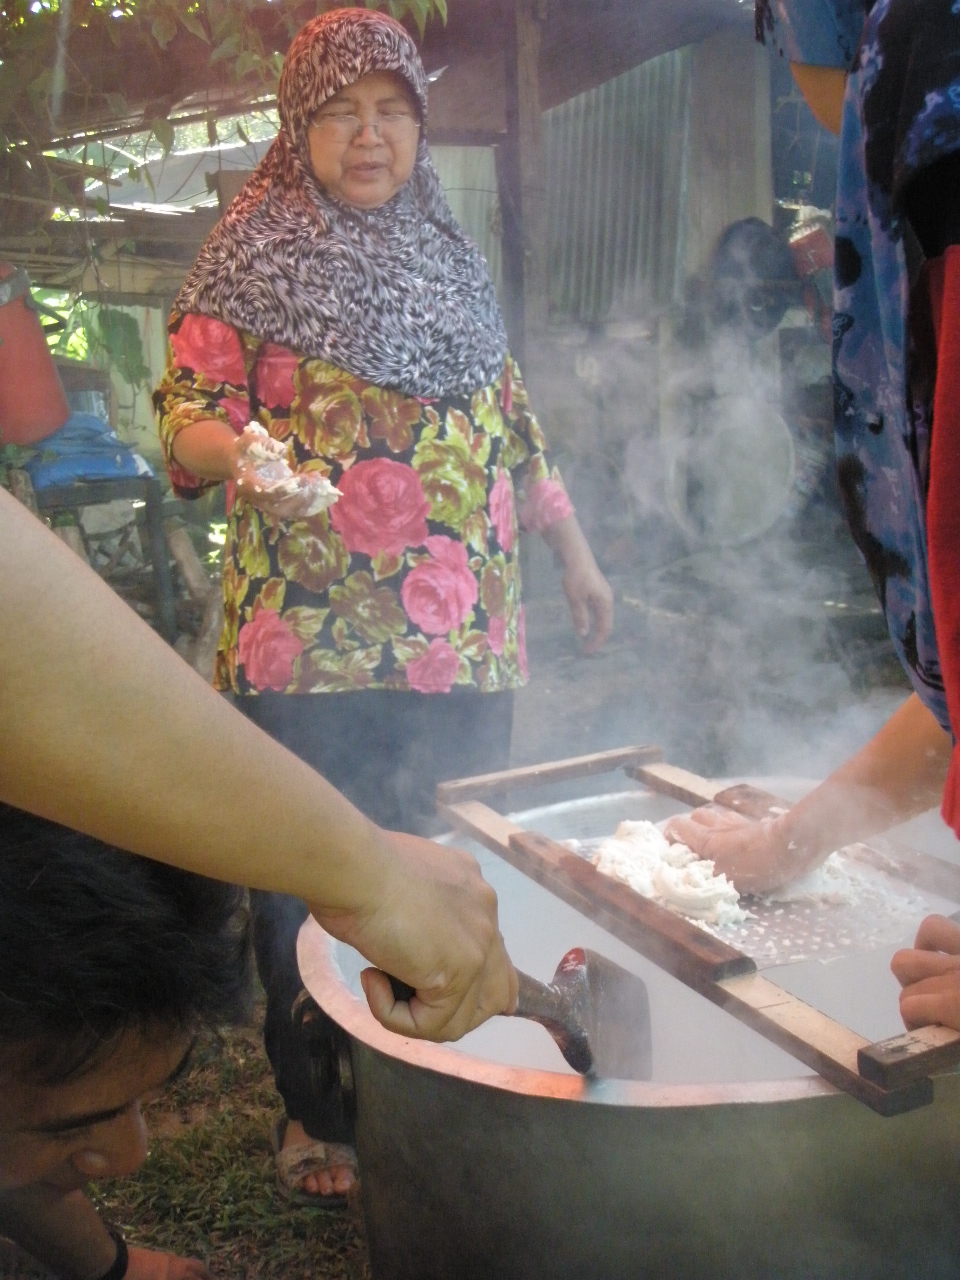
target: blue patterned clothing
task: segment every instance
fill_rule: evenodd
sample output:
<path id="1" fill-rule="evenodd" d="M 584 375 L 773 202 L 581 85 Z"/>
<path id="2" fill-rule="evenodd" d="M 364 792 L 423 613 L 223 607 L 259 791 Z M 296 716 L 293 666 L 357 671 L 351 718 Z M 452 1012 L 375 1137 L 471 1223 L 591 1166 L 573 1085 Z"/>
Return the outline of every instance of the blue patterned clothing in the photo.
<path id="1" fill-rule="evenodd" d="M 792 61 L 849 69 L 842 128 L 836 218 L 834 345 L 835 421 L 840 486 L 852 532 L 874 580 L 894 647 L 918 695 L 946 730 L 950 727 L 930 597 L 925 520 L 933 407 L 933 384 L 911 303 L 923 257 L 905 211 L 912 182 L 937 162 L 960 151 L 960 0 L 761 0 L 757 6 L 758 30 Z"/>

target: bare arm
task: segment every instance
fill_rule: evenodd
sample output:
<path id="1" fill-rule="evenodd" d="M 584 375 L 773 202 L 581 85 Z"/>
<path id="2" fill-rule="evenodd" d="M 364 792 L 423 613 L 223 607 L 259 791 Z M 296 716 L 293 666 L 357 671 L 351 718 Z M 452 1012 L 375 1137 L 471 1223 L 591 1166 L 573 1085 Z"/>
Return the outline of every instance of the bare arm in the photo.
<path id="1" fill-rule="evenodd" d="M 0 1230 L 55 1273 L 69 1280 L 97 1280 L 108 1272 L 116 1257 L 117 1247 L 92 1204 L 82 1192 L 63 1193 L 52 1187 L 36 1185 L 0 1195 Z M 207 1268 L 196 1259 L 184 1259 L 171 1254 L 136 1248 L 130 1246 L 127 1280 L 211 1280 Z"/>
<path id="2" fill-rule="evenodd" d="M 96 1280 L 110 1269 L 116 1256 L 116 1245 L 90 1201 L 80 1192 L 63 1193 L 52 1187 L 36 1185 L 0 1194 L 0 1231 L 56 1273 L 74 1280 Z"/>
<path id="3" fill-rule="evenodd" d="M 544 529 L 543 537 L 551 551 L 561 559 L 564 567 L 563 584 L 577 633 L 584 642 L 582 651 L 587 655 L 597 652 L 610 636 L 613 628 L 613 593 L 597 564 L 584 534 L 575 515 L 571 515 Z"/>
<path id="4" fill-rule="evenodd" d="M 299 492 L 281 496 L 271 490 L 257 473 L 256 464 L 245 451 L 249 441 L 249 433 L 239 436 L 223 421 L 208 419 L 190 425 L 179 432 L 175 438 L 172 448 L 175 461 L 201 479 L 216 481 L 234 480 L 237 485 L 237 494 L 270 516 L 283 520 L 296 520 L 308 515 L 312 499 L 309 479 Z"/>
<path id="5" fill-rule="evenodd" d="M 191 425 L 178 433 L 172 447 L 174 457 L 179 464 L 202 479 L 219 481 L 235 479 L 236 475 L 239 437 L 233 429 L 224 422 L 214 419 L 208 419 Z"/>
<path id="6" fill-rule="evenodd" d="M 499 935 L 495 895 L 483 881 L 473 859 L 425 841 L 383 833 L 305 764 L 263 734 L 226 703 L 25 508 L 0 491 L 0 597 L 4 602 L 0 642 L 0 799 L 133 851 L 201 874 L 302 897 L 331 932 L 356 946 L 370 961 L 418 988 L 418 1033 L 451 1039 L 515 1001 L 516 980 Z M 376 1012 L 388 1023 L 393 1015 L 382 1001 Z"/>
<path id="7" fill-rule="evenodd" d="M 752 824 L 733 813 L 706 808 L 669 822 L 667 836 L 689 845 L 698 855 L 715 860 L 717 870 L 727 873 L 741 891 L 765 891 L 797 877 L 823 860 L 832 850 L 881 832 L 935 806 L 941 797 L 951 754 L 951 740 L 914 693 L 899 709 L 876 736 L 858 753 L 782 817 Z"/>

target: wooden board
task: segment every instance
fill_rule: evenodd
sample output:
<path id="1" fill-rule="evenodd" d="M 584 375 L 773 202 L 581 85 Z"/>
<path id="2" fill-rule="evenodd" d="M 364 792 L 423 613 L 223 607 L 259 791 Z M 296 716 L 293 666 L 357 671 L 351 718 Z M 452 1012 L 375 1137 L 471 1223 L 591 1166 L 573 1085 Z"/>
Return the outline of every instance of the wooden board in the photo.
<path id="1" fill-rule="evenodd" d="M 694 807 L 710 804 L 723 789 L 719 784 L 672 765 L 661 762 L 627 769 L 627 774 L 655 791 Z"/>
<path id="2" fill-rule="evenodd" d="M 863 1077 L 887 1089 L 903 1087 L 927 1075 L 954 1069 L 960 1064 L 960 1032 L 939 1025 L 930 1025 L 861 1048 L 858 1053 L 858 1070 Z"/>
<path id="3" fill-rule="evenodd" d="M 532 832 L 511 833 L 509 844 L 513 864 L 660 966 L 689 985 L 714 982 L 733 975 L 756 972 L 754 960 L 683 918 L 629 889 L 553 840 Z"/>
<path id="4" fill-rule="evenodd" d="M 869 1042 L 756 973 L 753 960 L 603 874 L 555 841 L 526 831 L 475 799 L 460 804 L 442 806 L 441 810 L 454 824 L 662 968 L 812 1068 L 829 1081 L 883 1115 L 899 1114 L 933 1102 L 933 1084 L 927 1077 L 887 1090 L 859 1073 L 858 1054 Z"/>
<path id="5" fill-rule="evenodd" d="M 894 1116 L 933 1102 L 933 1083 L 926 1075 L 891 1088 L 885 1088 L 864 1077 L 859 1069 L 858 1054 L 869 1046 L 867 1041 L 842 1024 L 835 1021 L 759 974 L 752 974 L 721 981 L 702 993 L 759 1033 L 814 1070 L 833 1085 L 855 1097 L 883 1116 Z"/>
<path id="6" fill-rule="evenodd" d="M 577 778 L 593 776 L 662 759 L 662 749 L 653 745 L 634 746 L 531 766 L 523 767 L 441 783 L 437 787 L 436 798 L 439 805 L 450 805 L 468 800 Z"/>

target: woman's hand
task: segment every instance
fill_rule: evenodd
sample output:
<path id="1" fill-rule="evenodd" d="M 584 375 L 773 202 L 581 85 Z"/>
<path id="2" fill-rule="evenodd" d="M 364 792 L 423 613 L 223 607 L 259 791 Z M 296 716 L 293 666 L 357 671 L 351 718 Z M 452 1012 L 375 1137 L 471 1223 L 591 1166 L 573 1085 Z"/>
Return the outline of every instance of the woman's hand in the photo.
<path id="1" fill-rule="evenodd" d="M 562 583 L 568 601 L 575 630 L 582 641 L 582 652 L 586 655 L 591 655 L 599 650 L 612 633 L 614 616 L 614 599 L 612 590 L 590 553 L 589 558 L 579 559 L 565 565 Z"/>
<path id="2" fill-rule="evenodd" d="M 575 630 L 582 642 L 582 652 L 586 655 L 596 654 L 612 633 L 614 617 L 614 597 L 610 586 L 597 565 L 591 550 L 575 516 L 571 515 L 544 530 L 543 536 L 551 550 L 562 559 L 564 570 L 562 583 L 569 605 Z"/>
<path id="3" fill-rule="evenodd" d="M 163 1253 L 129 1246 L 129 1264 L 126 1274 L 127 1280 L 212 1280 L 211 1274 L 205 1265 L 197 1259 L 186 1259 L 167 1253 Z"/>
<path id="4" fill-rule="evenodd" d="M 288 466 L 286 445 L 272 438 L 258 423 L 250 423 L 239 437 L 230 425 L 215 419 L 206 419 L 189 425 L 178 433 L 172 444 L 173 459 L 192 474 L 206 480 L 236 482 L 238 495 L 272 518 L 289 521 L 304 519 L 317 514 L 331 505 L 340 496 L 319 471 L 295 472 Z"/>
<path id="5" fill-rule="evenodd" d="M 704 806 L 690 814 L 675 816 L 666 824 L 665 834 L 670 842 L 686 844 L 698 857 L 714 861 L 715 873 L 724 873 L 742 894 L 761 894 L 779 887 L 809 869 L 809 863 L 801 863 L 791 845 L 784 821 L 780 818 L 752 821 L 731 810 Z"/>
<path id="6" fill-rule="evenodd" d="M 336 492 L 319 472 L 293 472 L 288 464 L 286 447 L 255 424 L 250 424 L 232 445 L 230 462 L 232 477 L 236 481 L 238 497 L 244 499 L 272 518 L 287 521 L 302 520 L 318 513 L 336 499 Z M 327 494 L 331 500 L 323 501 Z"/>
<path id="7" fill-rule="evenodd" d="M 437 1041 L 458 1039 L 491 1016 L 514 1010 L 517 999 L 517 978 L 499 930 L 496 893 L 482 878 L 476 861 L 467 854 L 421 838 L 384 831 L 380 833 L 385 860 L 372 888 L 374 895 L 368 912 L 312 912 L 326 930 L 358 949 L 377 966 L 362 973 L 364 991 L 373 1014 L 384 1026 L 398 1034 Z M 411 1002 L 395 1001 L 387 973 L 416 988 L 417 995 Z"/>
<path id="8" fill-rule="evenodd" d="M 891 969 L 903 988 L 900 998 L 900 1013 L 907 1029 L 937 1023 L 960 1031 L 960 924 L 941 916 L 933 915 L 923 921 L 918 932 L 914 948 L 898 951 L 891 962 Z"/>

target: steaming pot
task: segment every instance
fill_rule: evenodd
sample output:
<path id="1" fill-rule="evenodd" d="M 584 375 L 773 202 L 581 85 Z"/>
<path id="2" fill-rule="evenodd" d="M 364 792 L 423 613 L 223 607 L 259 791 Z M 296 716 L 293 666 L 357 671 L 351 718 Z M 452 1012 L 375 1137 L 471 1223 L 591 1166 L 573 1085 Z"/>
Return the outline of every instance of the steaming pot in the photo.
<path id="1" fill-rule="evenodd" d="M 542 1028 L 496 1018 L 455 1046 L 431 1045 L 390 1035 L 371 1017 L 360 993 L 361 958 L 308 920 L 299 939 L 300 968 L 309 991 L 345 1031 L 340 1073 L 355 1098 L 362 1191 L 373 1273 L 377 1280 L 630 1280 L 638 1276 L 707 1280 L 954 1280 L 960 1273 L 960 1074 L 937 1079 L 934 1105 L 891 1119 L 882 1119 L 659 970 L 603 930 L 487 851 L 470 845 L 499 896 L 503 931 L 512 957 L 526 971 L 547 979 L 567 947 L 585 944 L 644 977 L 650 991 L 655 1070 L 651 1082 L 585 1081 L 570 1072 Z M 900 1031 L 891 949 L 776 969 L 775 980 L 874 1040 Z M 518 822 L 558 838 L 606 834 L 624 817 L 660 819 L 679 806 L 639 790 L 557 804 L 516 816 Z M 933 815 L 924 820 L 930 851 L 943 836 Z M 791 794 L 782 778 L 757 781 L 775 794 Z"/>

